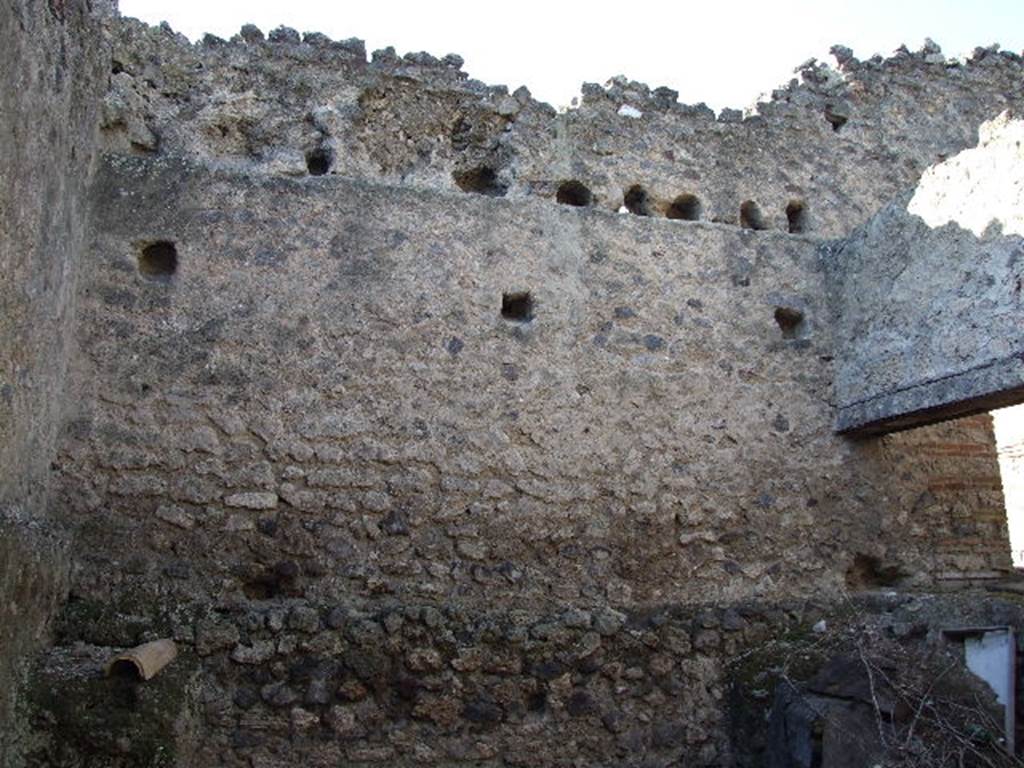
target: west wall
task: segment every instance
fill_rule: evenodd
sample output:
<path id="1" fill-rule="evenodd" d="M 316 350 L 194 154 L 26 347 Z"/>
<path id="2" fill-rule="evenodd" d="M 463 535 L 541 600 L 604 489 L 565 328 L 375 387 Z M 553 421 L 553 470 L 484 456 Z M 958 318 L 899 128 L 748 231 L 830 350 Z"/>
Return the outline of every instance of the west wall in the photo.
<path id="1" fill-rule="evenodd" d="M 992 577 L 1009 565 L 991 421 L 980 417 L 869 441 L 851 441 L 832 432 L 832 344 L 817 240 L 716 224 L 669 221 L 520 200 L 402 188 L 334 177 L 291 179 L 217 171 L 178 159 L 108 157 L 95 184 L 95 222 L 83 276 L 69 419 L 60 453 L 60 511 L 74 531 L 79 569 L 45 681 L 59 682 L 91 702 L 97 691 L 85 684 L 106 649 L 173 635 L 183 651 L 175 676 L 195 679 L 190 701 L 137 726 L 156 730 L 166 746 L 228 765 L 310 763 L 401 764 L 472 760 L 485 764 L 560 765 L 570 758 L 637 765 L 720 764 L 734 747 L 727 738 L 729 658 L 779 633 L 816 622 L 803 599 L 834 600 L 848 590 Z M 132 756 L 144 755 L 148 740 L 112 716 L 103 727 L 82 729 L 80 717 L 47 700 L 58 717 L 50 741 L 117 758 L 118 733 L 134 733 Z M 178 258 L 174 274 L 154 275 L 139 268 L 146 247 L 173 242 Z M 530 292 L 531 321 L 502 317 L 502 294 Z M 177 723 L 188 708 L 196 737 L 184 746 Z M 63 719 L 90 736 L 62 741 Z M 778 324 L 779 308 L 802 315 L 795 327 Z"/>
<path id="2" fill-rule="evenodd" d="M 912 438 L 857 442 L 832 434 L 831 388 L 834 354 L 817 241 L 720 225 L 656 220 L 550 204 L 410 190 L 335 178 L 292 180 L 216 172 L 175 160 L 109 158 L 97 187 L 97 217 L 85 280 L 71 413 L 61 454 L 61 509 L 79 532 L 91 588 L 104 595 L 134 573 L 170 575 L 184 593 L 264 598 L 290 592 L 367 599 L 383 593 L 487 603 L 497 589 L 507 606 L 582 601 L 628 606 L 699 599 L 710 590 L 724 600 L 835 590 L 864 557 L 902 578 L 999 568 L 1006 558 L 996 552 L 955 568 L 936 544 L 943 507 L 922 505 L 938 461 L 917 443 L 977 444 L 958 471 L 997 479 L 992 495 L 962 502 L 975 511 L 1000 503 L 991 423 L 961 424 Z M 139 268 L 146 245 L 173 242 L 178 260 L 174 275 L 152 276 Z M 524 323 L 501 316 L 503 295 L 529 292 L 532 319 Z M 978 518 L 980 537 L 997 551 L 1006 531 Z"/>
<path id="3" fill-rule="evenodd" d="M 105 88 L 108 55 L 103 48 L 97 15 L 103 12 L 83 0 L 43 3 L 17 0 L 5 4 L 0 17 L 0 263 L 0 650 L 0 765 L 17 760 L 19 731 L 12 719 L 26 655 L 39 646 L 56 605 L 66 590 L 67 564 L 63 545 L 45 522 L 55 441 L 59 424 L 74 309 L 75 278 L 85 235 L 87 202 L 85 192 L 95 157 L 100 97 Z"/>
<path id="4" fill-rule="evenodd" d="M 75 580 L 42 681 L 72 680 L 84 697 L 107 649 L 172 635 L 184 651 L 167 686 L 191 679 L 150 726 L 166 729 L 156 751 L 184 739 L 175 719 L 183 705 L 207 763 L 276 765 L 303 759 L 360 763 L 465 760 L 546 765 L 619 756 L 624 764 L 714 763 L 727 754 L 724 659 L 813 616 L 793 606 L 810 596 L 837 601 L 845 591 L 999 577 L 1010 565 L 991 420 L 983 415 L 883 438 L 856 440 L 834 434 L 836 364 L 841 350 L 828 301 L 825 239 L 848 233 L 939 158 L 971 145 L 979 123 L 1020 98 L 1020 58 L 988 50 L 956 65 L 932 49 L 861 63 L 840 49 L 841 73 L 815 64 L 749 116 L 675 104 L 671 94 L 624 81 L 586 89 L 583 106 L 562 116 L 527 95 L 468 81 L 456 59 L 378 52 L 368 63 L 361 45 L 281 30 L 192 46 L 171 32 L 127 21 L 116 26 L 101 125 L 105 155 L 94 187 L 58 457 L 55 511 L 74 533 Z M 126 754 L 111 729 L 81 728 L 95 756 L 144 764 L 146 744 Z M 700 197 L 695 222 L 669 218 L 670 205 L 681 192 Z M 590 189 L 588 205 L 558 204 L 558 189 L 572 179 Z M 503 300 L 530 295 L 527 317 L 503 316 Z M 758 202 L 761 219 L 739 220 L 744 201 Z M 795 200 L 807 215 L 791 223 L 784 209 Z"/>

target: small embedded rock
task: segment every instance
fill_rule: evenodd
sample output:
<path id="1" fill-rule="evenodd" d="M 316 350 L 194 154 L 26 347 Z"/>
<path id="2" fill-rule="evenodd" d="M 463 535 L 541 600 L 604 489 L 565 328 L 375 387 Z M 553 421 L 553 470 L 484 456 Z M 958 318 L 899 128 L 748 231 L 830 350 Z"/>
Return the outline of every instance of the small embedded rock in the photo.
<path id="1" fill-rule="evenodd" d="M 412 649 L 406 656 L 406 665 L 411 670 L 417 672 L 437 671 L 443 667 L 443 661 L 441 655 L 436 649 L 430 648 Z"/>
<path id="2" fill-rule="evenodd" d="M 237 690 L 232 698 L 235 705 L 244 710 L 249 709 L 259 701 L 259 696 L 253 688 L 244 687 Z"/>
<path id="3" fill-rule="evenodd" d="M 462 711 L 462 717 L 471 722 L 485 724 L 496 724 L 501 722 L 504 716 L 503 710 L 495 701 L 480 697 L 466 702 Z"/>
<path id="4" fill-rule="evenodd" d="M 266 618 L 266 625 L 269 630 L 274 633 L 278 633 L 284 628 L 286 620 L 286 614 L 284 610 L 280 609 L 273 609 L 268 612 Z"/>
<path id="5" fill-rule="evenodd" d="M 340 607 L 336 607 L 328 613 L 326 620 L 327 626 L 333 629 L 339 629 L 345 626 L 349 612 L 344 608 Z"/>
<path id="6" fill-rule="evenodd" d="M 244 514 L 232 514 L 227 517 L 224 526 L 224 530 L 230 532 L 239 532 L 255 530 L 256 525 L 252 518 Z"/>
<path id="7" fill-rule="evenodd" d="M 184 530 L 191 530 L 195 525 L 195 519 L 193 515 L 181 507 L 176 505 L 160 505 L 157 509 L 155 514 L 161 520 Z"/>
<path id="8" fill-rule="evenodd" d="M 294 707 L 290 713 L 290 719 L 293 727 L 298 730 L 306 730 L 319 725 L 320 719 L 317 714 L 301 707 Z"/>
<path id="9" fill-rule="evenodd" d="M 587 692 L 583 691 L 575 691 L 569 698 L 566 703 L 566 710 L 571 717 L 580 717 L 591 713 L 595 708 L 593 700 Z"/>
<path id="10" fill-rule="evenodd" d="M 263 492 L 248 492 L 230 495 L 224 499 L 224 504 L 229 507 L 253 509 L 254 510 L 267 510 L 276 508 L 278 503 L 278 495 L 275 493 Z"/>
<path id="11" fill-rule="evenodd" d="M 290 629 L 309 634 L 315 633 L 320 627 L 320 617 L 318 611 L 314 608 L 302 606 L 296 606 L 290 613 L 288 617 L 288 625 Z"/>
<path id="12" fill-rule="evenodd" d="M 356 680 L 347 680 L 340 686 L 336 692 L 336 697 L 344 701 L 353 702 L 357 702 L 366 698 L 368 691 L 366 687 L 360 682 Z"/>
<path id="13" fill-rule="evenodd" d="M 200 623 L 196 630 L 196 653 L 200 656 L 207 656 L 218 651 L 233 647 L 239 642 L 239 630 L 233 623 L 207 621 Z"/>
<path id="14" fill-rule="evenodd" d="M 746 620 L 741 617 L 738 612 L 733 609 L 727 609 L 723 615 L 722 620 L 722 628 L 727 631 L 733 632 L 742 630 L 747 624 Z"/>
<path id="15" fill-rule="evenodd" d="M 597 632 L 605 637 L 613 635 L 619 631 L 625 623 L 626 615 L 610 608 L 606 608 L 594 617 L 594 627 Z"/>
<path id="16" fill-rule="evenodd" d="M 317 678 L 310 681 L 305 694 L 304 699 L 305 703 L 313 705 L 321 705 L 330 703 L 333 697 L 331 687 L 327 679 Z"/>
<path id="17" fill-rule="evenodd" d="M 519 101 L 512 96 L 505 96 L 498 104 L 496 110 L 498 114 L 504 117 L 514 117 L 521 109 L 521 105 Z"/>
<path id="18" fill-rule="evenodd" d="M 404 624 L 404 619 L 398 612 L 391 612 L 384 618 L 383 623 L 386 631 L 391 635 L 397 634 L 401 629 Z"/>
<path id="19" fill-rule="evenodd" d="M 233 661 L 242 664 L 261 664 L 269 660 L 275 655 L 276 649 L 274 643 L 270 641 L 254 641 L 251 646 L 239 645 L 235 647 L 230 656 Z"/>
<path id="20" fill-rule="evenodd" d="M 592 620 L 591 614 L 587 611 L 576 608 L 570 608 L 562 617 L 562 622 L 566 627 L 575 628 L 589 628 Z"/>
<path id="21" fill-rule="evenodd" d="M 713 651 L 720 645 L 720 636 L 718 632 L 713 630 L 702 630 L 695 635 L 694 642 L 695 648 L 700 651 Z"/>
<path id="22" fill-rule="evenodd" d="M 384 632 L 380 624 L 368 619 L 364 619 L 349 626 L 348 631 L 349 639 L 357 645 L 367 648 L 378 648 L 384 643 Z"/>
<path id="23" fill-rule="evenodd" d="M 301 42 L 300 34 L 294 29 L 284 26 L 280 26 L 269 33 L 268 38 L 270 42 L 278 43 L 297 44 Z"/>
<path id="24" fill-rule="evenodd" d="M 277 707 L 282 707 L 289 706 L 298 700 L 298 694 L 285 683 L 281 682 L 275 682 L 264 686 L 261 690 L 261 697 L 263 701 L 272 706 Z"/>
<path id="25" fill-rule="evenodd" d="M 354 713 L 350 708 L 338 705 L 335 705 L 329 709 L 324 718 L 326 725 L 337 735 L 346 735 L 350 734 L 356 730 L 356 718 Z"/>
<path id="26" fill-rule="evenodd" d="M 263 42 L 265 38 L 263 33 L 258 27 L 250 23 L 242 25 L 240 32 L 241 37 L 246 43 L 253 44 Z"/>

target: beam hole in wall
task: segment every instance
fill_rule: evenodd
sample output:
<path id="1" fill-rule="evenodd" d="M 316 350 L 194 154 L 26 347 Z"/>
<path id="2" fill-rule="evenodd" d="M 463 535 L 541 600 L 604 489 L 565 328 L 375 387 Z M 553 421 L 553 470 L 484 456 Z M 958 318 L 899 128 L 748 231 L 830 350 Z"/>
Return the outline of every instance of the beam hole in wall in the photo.
<path id="1" fill-rule="evenodd" d="M 533 320 L 533 301 L 530 292 L 511 292 L 509 293 L 503 293 L 502 298 L 501 317 L 510 321 L 524 323 Z"/>
<path id="2" fill-rule="evenodd" d="M 576 180 L 569 180 L 561 183 L 556 194 L 556 200 L 558 203 L 577 207 L 584 207 L 592 205 L 592 193 L 585 185 Z"/>
<path id="3" fill-rule="evenodd" d="M 672 219 L 692 221 L 696 221 L 700 219 L 702 211 L 702 206 L 696 195 L 686 194 L 678 195 L 666 211 L 667 218 Z"/>
<path id="4" fill-rule="evenodd" d="M 147 244 L 142 249 L 138 258 L 138 267 L 141 274 L 148 279 L 159 282 L 168 282 L 177 271 L 178 259 L 176 247 L 173 242 L 161 240 Z"/>
<path id="5" fill-rule="evenodd" d="M 308 152 L 306 156 L 307 169 L 310 175 L 318 176 L 327 174 L 330 170 L 333 159 L 333 154 L 328 148 L 322 147 L 318 147 Z"/>
<path id="6" fill-rule="evenodd" d="M 794 200 L 789 202 L 786 208 L 786 213 L 788 224 L 788 232 L 793 234 L 806 232 L 808 230 L 807 209 L 804 203 L 798 200 Z"/>
<path id="7" fill-rule="evenodd" d="M 797 308 L 786 306 L 778 306 L 774 312 L 774 319 L 781 331 L 784 339 L 795 339 L 800 337 L 805 325 L 805 317 L 803 312 Z"/>
<path id="8" fill-rule="evenodd" d="M 748 200 L 742 203 L 740 211 L 740 223 L 742 228 L 754 230 L 764 230 L 766 227 L 763 216 L 759 207 L 756 202 Z"/>
<path id="9" fill-rule="evenodd" d="M 851 589 L 859 591 L 897 586 L 908 574 L 904 573 L 899 566 L 891 563 L 883 563 L 879 557 L 858 552 L 846 572 L 846 585 Z"/>
<path id="10" fill-rule="evenodd" d="M 824 114 L 826 119 L 831 125 L 834 132 L 839 132 L 848 121 L 848 116 L 833 105 L 826 106 Z"/>
<path id="11" fill-rule="evenodd" d="M 479 194 L 492 197 L 500 197 L 506 194 L 507 188 L 499 182 L 496 172 L 491 168 L 484 165 L 467 170 L 453 172 L 453 178 L 459 188 L 465 192 Z"/>
<path id="12" fill-rule="evenodd" d="M 624 205 L 629 212 L 635 215 L 644 216 L 651 216 L 651 201 L 645 189 L 639 185 L 634 185 L 625 192 L 623 200 Z"/>

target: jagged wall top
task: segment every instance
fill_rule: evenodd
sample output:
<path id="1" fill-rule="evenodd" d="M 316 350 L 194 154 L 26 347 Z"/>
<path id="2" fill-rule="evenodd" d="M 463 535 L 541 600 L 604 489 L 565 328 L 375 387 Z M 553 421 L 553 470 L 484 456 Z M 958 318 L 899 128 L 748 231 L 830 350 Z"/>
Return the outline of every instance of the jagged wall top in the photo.
<path id="1" fill-rule="evenodd" d="M 926 167 L 974 143 L 978 124 L 1024 100 L 1022 58 L 994 47 L 978 49 L 967 62 L 949 60 L 930 42 L 916 54 L 902 47 L 893 57 L 858 60 L 847 47 L 834 47 L 839 69 L 812 60 L 798 67 L 798 76 L 746 113 L 728 108 L 716 116 L 707 106 L 679 104 L 676 92 L 615 77 L 605 85 L 584 84 L 579 106 L 562 114 L 532 98 L 528 90 L 485 85 L 463 73 L 461 57 L 377 50 L 368 60 L 361 40 L 333 41 L 320 34 L 280 28 L 265 36 L 250 24 L 228 42 L 209 35 L 195 45 L 166 26 L 155 28 L 124 18 L 114 25 L 112 75 L 103 128 L 110 151 L 183 155 L 233 171 L 295 175 L 322 172 L 444 190 L 477 192 L 496 197 L 534 195 L 555 199 L 563 181 L 578 181 L 587 194 L 573 201 L 600 208 L 671 217 L 680 195 L 697 199 L 684 218 L 839 236 L 917 180 Z M 803 213 L 797 227 L 786 212 L 795 203 Z M 745 202 L 753 203 L 754 218 L 739 213 Z"/>

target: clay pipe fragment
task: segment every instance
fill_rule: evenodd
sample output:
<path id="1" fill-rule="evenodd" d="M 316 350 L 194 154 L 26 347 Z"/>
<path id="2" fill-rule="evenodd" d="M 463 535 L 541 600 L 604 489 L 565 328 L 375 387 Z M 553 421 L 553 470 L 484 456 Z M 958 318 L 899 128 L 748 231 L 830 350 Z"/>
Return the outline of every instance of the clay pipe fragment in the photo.
<path id="1" fill-rule="evenodd" d="M 148 681 L 158 673 L 178 655 L 177 647 L 172 639 L 162 639 L 146 643 L 125 651 L 119 654 L 109 661 L 106 667 L 106 676 L 128 673 L 144 681 Z"/>

